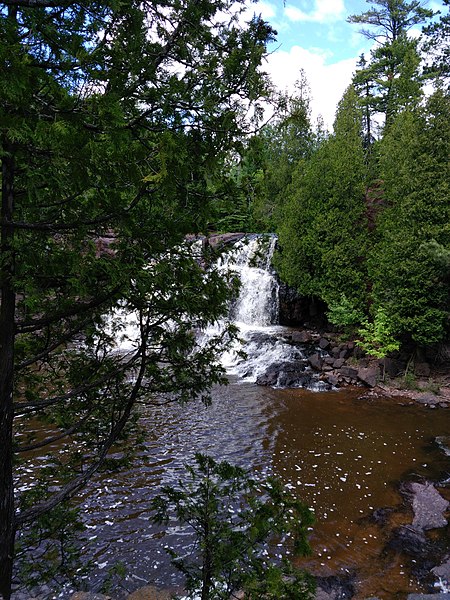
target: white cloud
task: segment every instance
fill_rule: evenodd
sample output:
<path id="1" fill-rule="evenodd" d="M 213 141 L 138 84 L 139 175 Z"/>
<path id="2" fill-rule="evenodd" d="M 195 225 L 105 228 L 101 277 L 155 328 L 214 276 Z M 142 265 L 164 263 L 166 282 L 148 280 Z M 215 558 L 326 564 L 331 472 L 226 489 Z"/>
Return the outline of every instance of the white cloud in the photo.
<path id="1" fill-rule="evenodd" d="M 286 5 L 285 10 L 285 16 L 290 20 L 295 22 L 306 21 L 324 23 L 342 20 L 346 12 L 344 0 L 314 0 L 314 7 L 312 12 L 306 12 L 293 5 Z"/>
<path id="2" fill-rule="evenodd" d="M 304 70 L 311 89 L 312 100 L 311 105 L 313 122 L 321 114 L 326 125 L 330 130 L 334 120 L 337 105 L 346 89 L 351 82 L 352 75 L 355 70 L 357 57 L 336 62 L 332 64 L 326 64 L 327 56 L 325 52 L 319 49 L 306 49 L 299 46 L 294 46 L 288 51 L 278 50 L 269 56 L 264 69 L 268 72 L 276 86 L 281 90 L 293 91 L 295 82 L 299 78 L 300 70 Z"/>

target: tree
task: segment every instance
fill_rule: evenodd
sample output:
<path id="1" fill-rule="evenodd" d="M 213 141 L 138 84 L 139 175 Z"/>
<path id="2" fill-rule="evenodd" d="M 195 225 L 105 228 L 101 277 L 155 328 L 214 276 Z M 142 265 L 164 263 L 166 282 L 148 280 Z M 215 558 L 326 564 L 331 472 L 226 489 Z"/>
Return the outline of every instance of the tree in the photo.
<path id="1" fill-rule="evenodd" d="M 426 69 L 426 73 L 432 75 L 438 79 L 438 81 L 442 81 L 448 85 L 448 81 L 450 76 L 450 15 L 449 8 L 447 8 L 447 12 L 441 15 L 438 21 L 431 24 L 424 28 L 425 37 L 424 49 L 426 53 L 428 63 Z M 450 7 L 450 0 L 443 0 L 443 6 Z"/>
<path id="2" fill-rule="evenodd" d="M 196 453 L 194 466 L 187 466 L 188 481 L 179 481 L 177 487 L 165 486 L 153 501 L 154 521 L 160 524 L 175 520 L 192 532 L 194 539 L 194 549 L 188 559 L 170 551 L 174 564 L 186 576 L 186 588 L 190 598 L 200 596 L 202 600 L 227 600 L 243 589 L 248 600 L 258 600 L 262 598 L 269 600 L 306 600 L 313 597 L 314 587 L 312 578 L 305 573 L 293 570 L 288 564 L 278 566 L 270 555 L 271 541 L 282 536 L 286 548 L 291 550 L 296 556 L 308 554 L 307 531 L 313 520 L 312 512 L 300 501 L 285 491 L 280 483 L 275 480 L 256 482 L 242 469 L 225 462 L 218 463 L 208 456 Z"/>
<path id="3" fill-rule="evenodd" d="M 365 311 L 365 287 L 366 275 L 365 260 L 368 236 L 364 191 L 366 170 L 362 134 L 362 116 L 355 90 L 350 86 L 339 104 L 334 127 L 334 133 L 314 152 L 309 160 L 299 164 L 288 191 L 283 220 L 279 228 L 279 238 L 281 250 L 278 260 L 281 278 L 298 290 L 301 295 L 318 297 L 330 306 L 339 304 L 344 296 L 347 304 L 357 310 L 358 314 Z"/>
<path id="4" fill-rule="evenodd" d="M 450 247 L 450 220 L 448 196 L 450 137 L 450 98 L 443 91 L 438 91 L 429 98 L 425 107 L 401 113 L 392 124 L 392 128 L 382 142 L 380 152 L 380 165 L 387 206 L 380 215 L 377 227 L 378 240 L 369 259 L 369 274 L 373 282 L 372 297 L 372 310 L 374 315 L 382 311 L 386 328 L 398 341 L 412 340 L 415 344 L 423 346 L 441 342 L 448 338 L 449 326 L 450 275 L 448 258 Z"/>
<path id="5" fill-rule="evenodd" d="M 292 95 L 285 93 L 279 94 L 276 100 L 277 109 L 274 120 L 263 128 L 250 142 L 244 153 L 244 163 L 251 160 L 256 179 L 252 201 L 253 218 L 256 228 L 262 231 L 275 231 L 280 220 L 286 195 L 286 188 L 291 184 L 296 165 L 311 154 L 315 140 L 310 121 L 310 91 L 304 73 L 301 72 Z"/>
<path id="6" fill-rule="evenodd" d="M 372 29 L 362 29 L 361 33 L 370 40 L 387 43 L 395 42 L 398 38 L 406 34 L 409 29 L 414 26 L 422 23 L 433 16 L 433 10 L 424 8 L 422 0 L 415 0 L 408 2 L 405 0 L 367 0 L 367 3 L 372 5 L 369 10 L 359 15 L 352 15 L 348 18 L 348 22 L 369 25 Z"/>
<path id="7" fill-rule="evenodd" d="M 355 75 L 354 83 L 364 86 L 363 99 L 366 110 L 370 110 L 373 118 L 378 112 L 384 115 L 386 126 L 389 126 L 396 114 L 401 110 L 420 100 L 422 77 L 419 71 L 420 59 L 417 40 L 408 38 L 407 34 L 410 28 L 424 22 L 433 16 L 433 11 L 425 8 L 419 0 L 408 3 L 404 0 L 368 0 L 372 5 L 371 9 L 359 15 L 353 15 L 348 18 L 348 22 L 369 25 L 371 29 L 362 29 L 361 33 L 367 38 L 379 42 L 371 52 L 371 60 L 369 64 L 361 64 Z"/>
<path id="8" fill-rule="evenodd" d="M 243 10 L 243 3 L 199 0 L 104 3 L 49 0 L 6 0 L 0 4 L 0 157 L 2 161 L 0 355 L 0 597 L 10 599 L 16 533 L 73 496 L 102 464 L 110 448 L 126 433 L 138 405 L 165 393 L 167 399 L 207 398 L 210 384 L 221 379 L 221 371 L 214 359 L 226 336 L 199 351 L 194 332 L 217 319 L 225 310 L 228 286 L 212 268 L 206 277 L 196 254 L 182 246 L 184 234 L 198 232 L 207 224 L 211 195 L 209 183 L 224 152 L 231 148 L 237 133 L 246 127 L 246 109 L 265 93 L 266 80 L 257 70 L 273 30 L 258 17 L 241 27 L 236 11 Z M 50 487 L 44 483 L 29 494 L 20 494 L 13 482 L 15 454 L 31 449 L 49 452 L 54 441 L 66 442 L 71 454 L 52 458 L 59 477 Z M 40 421 L 49 422 L 54 432 L 43 440 L 32 439 Z M 128 351 L 117 353 L 116 338 L 126 336 Z M 136 315 L 134 331 L 124 329 L 124 318 Z M 25 419 L 32 419 L 33 426 L 24 426 L 25 436 L 18 434 Z"/>

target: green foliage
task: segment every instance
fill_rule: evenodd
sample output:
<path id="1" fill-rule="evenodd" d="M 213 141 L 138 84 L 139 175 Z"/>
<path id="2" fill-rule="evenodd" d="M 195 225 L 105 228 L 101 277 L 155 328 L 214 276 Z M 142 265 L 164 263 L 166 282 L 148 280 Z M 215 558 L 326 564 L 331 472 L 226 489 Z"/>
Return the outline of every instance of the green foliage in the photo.
<path id="1" fill-rule="evenodd" d="M 11 583 L 11 546 L 15 528 L 23 528 L 75 494 L 101 465 L 112 445 L 129 433 L 139 404 L 155 402 L 156 394 L 168 401 L 198 399 L 208 402 L 210 385 L 224 380 L 216 354 L 230 342 L 234 334 L 231 328 L 200 349 L 193 334 L 225 314 L 232 285 L 214 267 L 210 250 L 199 251 L 183 243 L 185 236 L 207 230 L 223 163 L 249 125 L 246 115 L 251 104 L 259 115 L 258 99 L 267 95 L 267 80 L 259 67 L 273 32 L 268 24 L 256 17 L 243 27 L 238 18 L 246 6 L 244 2 L 180 0 L 141 3 L 134 0 L 75 3 L 18 0 L 0 4 L 0 151 L 2 187 L 0 353 L 0 438 L 5 441 L 0 450 L 0 594 L 9 599 Z M 46 487 L 42 471 L 42 496 L 19 513 L 21 481 L 13 482 L 12 449 L 54 453 L 50 464 L 61 469 L 58 481 Z M 30 418 L 29 440 L 14 437 L 18 420 Z M 32 439 L 43 423 L 50 424 L 51 435 L 41 443 Z M 58 458 L 55 440 L 69 449 L 64 461 Z M 123 337 L 127 350 L 119 352 L 116 340 Z M 124 323 L 134 320 L 135 328 L 126 328 Z"/>
<path id="2" fill-rule="evenodd" d="M 412 26 L 423 23 L 434 15 L 433 11 L 422 6 L 422 2 L 418 0 L 409 3 L 404 0 L 373 0 L 371 9 L 361 14 L 349 16 L 348 22 L 369 25 L 370 29 L 360 30 L 364 36 L 379 42 L 371 52 L 371 59 L 369 63 L 364 60 L 360 62 L 354 77 L 354 83 L 361 93 L 361 100 L 366 112 L 367 132 L 375 135 L 375 123 L 370 124 L 370 120 L 376 120 L 378 113 L 385 115 L 385 126 L 389 127 L 392 121 L 401 110 L 415 106 L 421 98 L 421 86 L 424 80 L 420 70 L 420 57 L 418 49 L 418 40 L 408 38 L 407 33 Z"/>
<path id="3" fill-rule="evenodd" d="M 450 101 L 448 96 L 439 91 L 430 97 L 425 107 L 412 112 L 403 112 L 396 120 L 381 144 L 380 161 L 383 174 L 385 194 L 390 205 L 381 213 L 378 225 L 378 241 L 369 260 L 369 270 L 373 285 L 372 295 L 375 309 L 383 308 L 398 339 L 405 335 L 411 337 L 417 344 L 429 344 L 444 340 L 448 335 L 449 282 L 450 210 L 448 199 L 450 175 L 448 161 L 450 150 Z"/>
<path id="4" fill-rule="evenodd" d="M 361 323 L 364 317 L 363 313 L 354 307 L 353 303 L 347 298 L 345 294 L 342 294 L 339 301 L 331 302 L 328 307 L 327 318 L 333 324 L 342 327 L 347 327 Z"/>
<path id="5" fill-rule="evenodd" d="M 287 190 L 284 217 L 278 231 L 281 249 L 278 264 L 282 278 L 304 295 L 311 295 L 321 298 L 330 306 L 340 304 L 343 294 L 355 310 L 362 311 L 364 304 L 365 267 L 364 260 L 367 237 L 364 197 L 365 170 L 363 141 L 361 135 L 361 114 L 354 89 L 349 88 L 340 104 L 337 114 L 334 134 L 324 141 L 308 160 L 298 162 L 291 186 Z"/>
<path id="6" fill-rule="evenodd" d="M 450 0 L 443 0 L 442 5 L 448 8 L 446 13 L 444 7 L 438 20 L 424 28 L 424 32 L 426 36 L 424 44 L 424 51 L 427 63 L 425 70 L 428 76 L 432 76 L 439 85 L 443 84 L 448 89 L 450 81 L 450 11 Z"/>
<path id="7" fill-rule="evenodd" d="M 386 313 L 383 308 L 379 308 L 376 313 L 372 322 L 365 320 L 358 332 L 363 338 L 357 341 L 359 347 L 370 355 L 380 359 L 385 357 L 386 355 L 399 349 L 400 345 L 398 341 L 394 336 L 392 326 Z"/>
<path id="8" fill-rule="evenodd" d="M 308 554 L 307 531 L 313 520 L 311 511 L 299 500 L 284 490 L 279 482 L 272 480 L 257 483 L 243 470 L 226 462 L 217 463 L 209 456 L 196 453 L 194 466 L 187 466 L 188 479 L 179 481 L 176 487 L 167 486 L 162 489 L 160 495 L 153 500 L 154 521 L 161 524 L 176 521 L 188 527 L 195 537 L 194 551 L 187 559 L 170 550 L 174 564 L 186 576 L 186 588 L 191 598 L 199 594 L 203 600 L 228 599 L 233 592 L 244 590 L 247 598 L 256 600 L 263 598 L 275 600 L 312 598 L 314 589 L 312 581 L 305 573 L 295 570 L 286 562 L 277 565 L 270 551 L 272 541 L 282 539 L 285 547 L 296 555 Z"/>

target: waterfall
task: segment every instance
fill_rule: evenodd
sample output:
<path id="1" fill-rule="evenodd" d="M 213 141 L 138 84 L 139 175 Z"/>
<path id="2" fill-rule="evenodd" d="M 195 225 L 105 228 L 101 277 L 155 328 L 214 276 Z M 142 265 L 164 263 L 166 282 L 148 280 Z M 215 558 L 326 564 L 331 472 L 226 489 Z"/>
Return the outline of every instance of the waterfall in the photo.
<path id="1" fill-rule="evenodd" d="M 232 271 L 238 274 L 241 284 L 238 298 L 231 304 L 229 316 L 239 328 L 240 336 L 233 349 L 222 356 L 222 363 L 229 374 L 236 375 L 245 380 L 275 387 L 306 387 L 312 390 L 323 390 L 331 387 L 319 380 L 317 374 L 313 373 L 307 359 L 308 352 L 322 352 L 319 348 L 309 348 L 292 343 L 291 330 L 279 325 L 279 285 L 277 276 L 271 264 L 277 241 L 274 235 L 257 235 L 253 234 L 238 241 L 220 260 L 220 268 Z"/>
<path id="2" fill-rule="evenodd" d="M 234 244 L 233 248 L 221 259 L 220 264 L 221 268 L 236 272 L 240 279 L 241 284 L 239 296 L 234 303 L 231 309 L 231 316 L 239 325 L 263 327 L 278 323 L 279 303 L 278 297 L 279 285 L 271 264 L 276 244 L 276 236 L 253 235 L 242 239 Z"/>

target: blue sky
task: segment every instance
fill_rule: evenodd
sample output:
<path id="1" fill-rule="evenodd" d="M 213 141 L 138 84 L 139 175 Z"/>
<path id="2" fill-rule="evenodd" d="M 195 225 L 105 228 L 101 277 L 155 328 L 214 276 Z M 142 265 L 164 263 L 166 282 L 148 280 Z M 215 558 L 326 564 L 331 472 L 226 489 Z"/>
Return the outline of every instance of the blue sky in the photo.
<path id="1" fill-rule="evenodd" d="M 371 4 L 363 0 L 285 0 L 263 0 L 251 6 L 253 11 L 260 14 L 278 31 L 277 42 L 269 48 L 270 54 L 264 67 L 278 88 L 292 90 L 302 68 L 305 72 L 311 88 L 313 120 L 321 113 L 328 128 L 332 125 L 337 104 L 350 81 L 358 59 L 362 52 L 369 56 L 371 45 L 359 32 L 359 26 L 345 22 L 350 14 L 360 14 L 369 8 Z M 444 3 L 440 0 L 429 0 L 425 5 L 434 10 L 442 9 Z"/>

